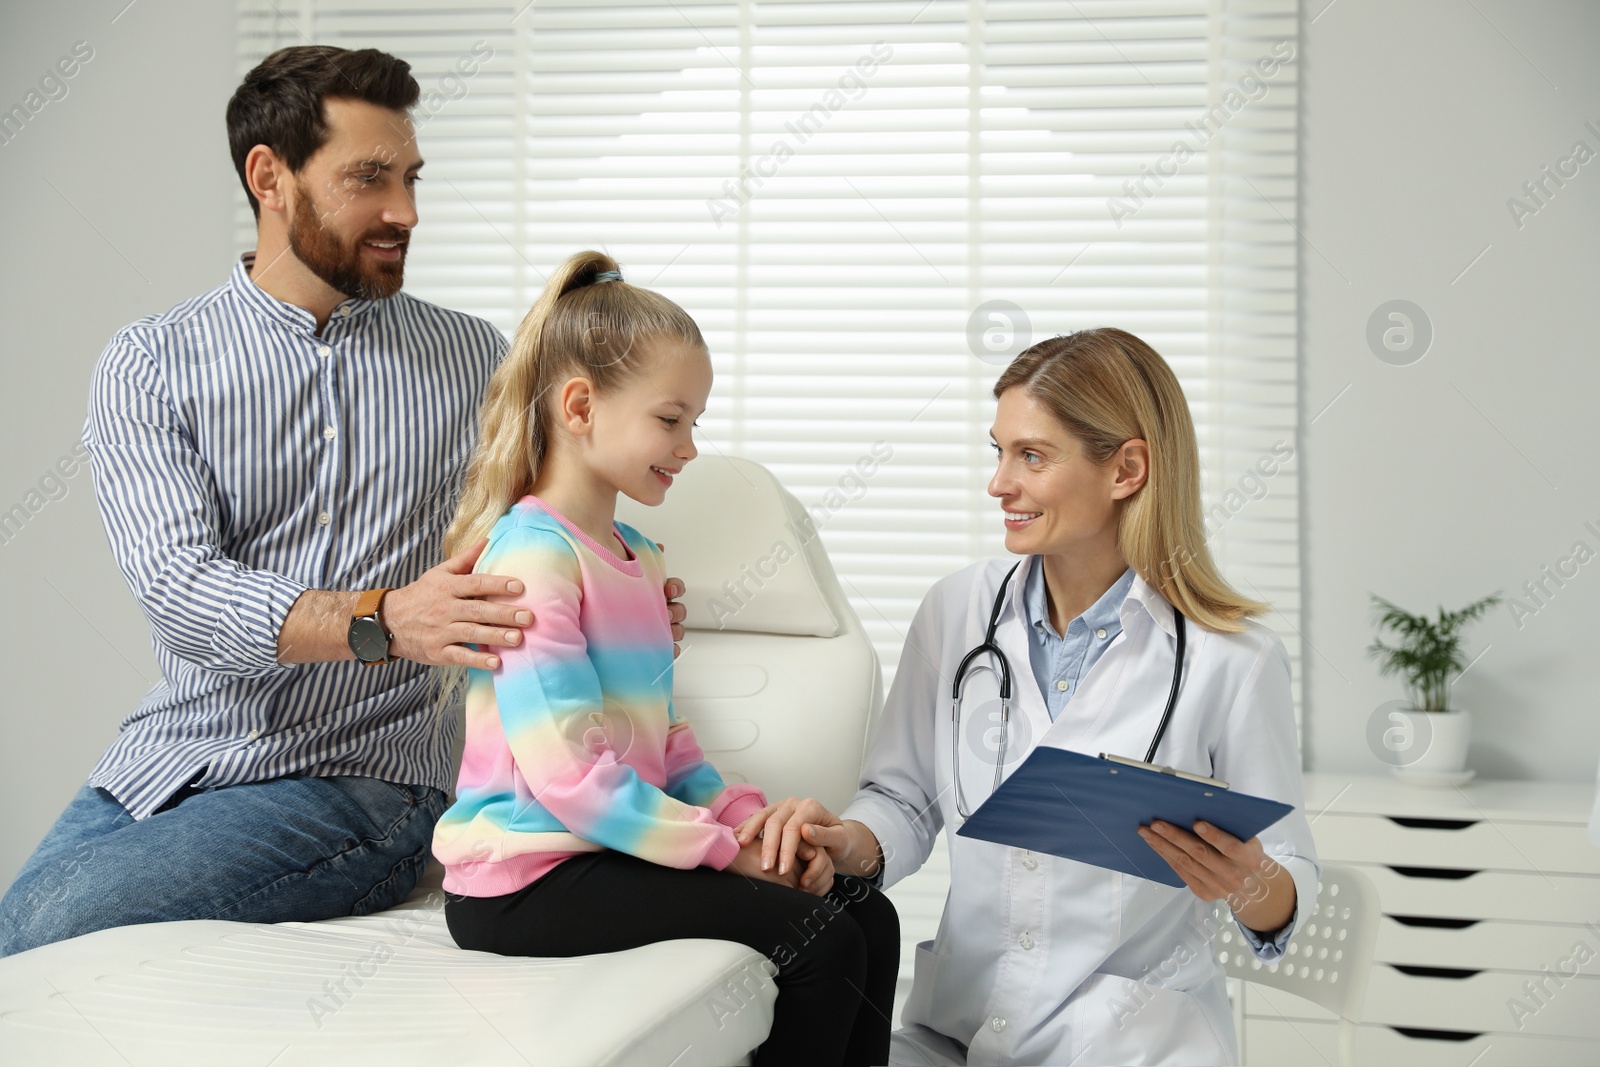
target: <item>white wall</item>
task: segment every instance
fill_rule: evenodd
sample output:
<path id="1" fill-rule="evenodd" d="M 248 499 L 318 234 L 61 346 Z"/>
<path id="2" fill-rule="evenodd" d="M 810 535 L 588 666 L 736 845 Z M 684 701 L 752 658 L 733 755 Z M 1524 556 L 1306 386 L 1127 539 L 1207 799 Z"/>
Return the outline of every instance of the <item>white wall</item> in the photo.
<path id="1" fill-rule="evenodd" d="M 1600 553 L 1600 496 L 1594 416 L 1600 384 L 1595 348 L 1600 160 L 1587 166 L 1518 230 L 1504 203 L 1543 167 L 1567 156 L 1578 138 L 1600 152 L 1600 69 L 1600 4 L 1349 0 L 1311 0 L 1304 16 L 1302 154 L 1304 421 L 1303 443 L 1308 761 L 1317 770 L 1377 771 L 1363 736 L 1369 715 L 1399 691 L 1362 653 L 1370 637 L 1369 590 L 1415 608 L 1458 605 L 1498 588 L 1512 594 L 1583 541 Z M 80 436 L 90 368 L 117 327 L 221 283 L 231 265 L 234 182 L 221 115 L 236 82 L 231 4 L 114 1 L 7 7 L 0 15 L 0 105 L 9 109 L 79 39 L 93 45 L 93 58 L 0 154 L 0 322 L 6 385 L 0 392 L 0 511 L 25 502 Z M 156 674 L 147 630 L 107 549 L 86 471 L 78 471 L 0 551 L 0 586 L 6 593 L 0 668 L 11 682 L 0 727 L 0 885 L 7 885 Z M 1483 775 L 1591 779 L 1600 747 L 1594 620 L 1600 601 L 1600 560 L 1587 566 L 1519 629 L 1504 607 L 1471 633 L 1474 650 L 1491 647 L 1455 688 L 1479 720 L 1473 762 Z M 1431 351 L 1412 366 L 1388 366 L 1367 350 L 1365 323 L 1378 304 L 1400 297 L 1421 305 L 1436 328 Z"/>
<path id="2" fill-rule="evenodd" d="M 1363 650 L 1372 637 L 1369 591 L 1415 610 L 1455 607 L 1497 590 L 1523 597 L 1522 584 L 1571 554 L 1576 540 L 1600 554 L 1600 500 L 1597 329 L 1600 324 L 1600 157 L 1586 165 L 1518 228 L 1505 203 L 1544 167 L 1569 156 L 1578 139 L 1600 153 L 1600 81 L 1600 4 L 1581 2 L 1306 0 L 1302 24 L 1302 328 L 1307 756 L 1317 770 L 1379 771 L 1363 732 L 1374 709 L 1400 694 L 1398 679 L 1381 679 Z M 1599 566 L 1588 564 L 1520 627 L 1504 605 L 1468 633 L 1472 653 L 1489 649 L 1453 689 L 1476 719 L 1471 764 L 1486 776 L 1593 780 L 1600 751 Z M 1391 366 L 1374 357 L 1365 340 L 1367 318 L 1382 302 L 1399 298 L 1419 304 L 1435 327 L 1431 351 L 1411 366 Z"/>
<path id="3" fill-rule="evenodd" d="M 58 0 L 0 7 L 0 110 L 15 106 L 77 41 L 87 41 L 94 55 L 66 84 L 66 97 L 48 102 L 0 152 L 0 367 L 0 513 L 19 505 L 38 508 L 0 549 L 0 676 L 8 680 L 0 723 L 0 887 L 7 885 L 115 735 L 116 725 L 158 677 L 147 627 L 110 555 L 87 470 L 70 457 L 80 438 L 91 368 L 116 328 L 224 282 L 234 253 L 232 204 L 237 184 L 227 150 L 223 108 L 237 83 L 233 4 L 209 0 L 145 0 L 123 10 L 128 0 Z M 56 464 L 65 456 L 73 476 L 61 479 Z"/>

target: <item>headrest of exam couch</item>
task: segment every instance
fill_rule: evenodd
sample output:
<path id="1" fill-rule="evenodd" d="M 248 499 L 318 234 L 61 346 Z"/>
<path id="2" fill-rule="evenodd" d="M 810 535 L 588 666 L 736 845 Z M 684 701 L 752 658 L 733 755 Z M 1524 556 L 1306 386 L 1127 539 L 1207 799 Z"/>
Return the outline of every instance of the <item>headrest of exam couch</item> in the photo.
<path id="1" fill-rule="evenodd" d="M 835 637 L 843 628 L 828 604 L 826 590 L 838 584 L 810 515 L 764 466 L 747 459 L 702 454 L 681 471 L 660 507 L 649 508 L 619 496 L 617 518 L 664 546 L 666 574 L 685 583 L 686 629 Z"/>

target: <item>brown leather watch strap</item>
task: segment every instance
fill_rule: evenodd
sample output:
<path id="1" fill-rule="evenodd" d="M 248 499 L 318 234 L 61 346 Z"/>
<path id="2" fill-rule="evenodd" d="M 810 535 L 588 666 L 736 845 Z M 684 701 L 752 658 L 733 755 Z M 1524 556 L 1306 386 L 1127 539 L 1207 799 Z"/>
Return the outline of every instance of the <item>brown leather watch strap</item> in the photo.
<path id="1" fill-rule="evenodd" d="M 375 617 L 383 597 L 392 587 L 365 590 L 360 596 L 353 611 L 353 619 L 371 615 Z"/>

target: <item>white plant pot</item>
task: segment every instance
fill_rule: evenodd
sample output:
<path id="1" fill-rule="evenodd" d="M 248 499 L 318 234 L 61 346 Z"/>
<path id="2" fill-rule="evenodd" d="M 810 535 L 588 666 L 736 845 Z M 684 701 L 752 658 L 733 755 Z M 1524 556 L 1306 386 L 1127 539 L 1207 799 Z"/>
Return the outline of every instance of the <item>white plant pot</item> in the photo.
<path id="1" fill-rule="evenodd" d="M 1417 756 L 1396 769 L 1398 775 L 1424 777 L 1457 774 L 1465 770 L 1471 732 L 1470 712 L 1459 709 L 1443 712 L 1429 712 L 1407 707 L 1394 713 L 1406 717 L 1419 751 Z"/>

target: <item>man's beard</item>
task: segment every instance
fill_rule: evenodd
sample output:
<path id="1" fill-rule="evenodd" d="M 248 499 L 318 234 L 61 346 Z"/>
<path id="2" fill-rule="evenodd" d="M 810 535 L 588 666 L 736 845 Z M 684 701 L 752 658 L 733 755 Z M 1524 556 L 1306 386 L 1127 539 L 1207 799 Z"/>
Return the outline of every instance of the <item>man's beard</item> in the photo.
<path id="1" fill-rule="evenodd" d="M 323 225 L 305 185 L 297 184 L 297 202 L 288 232 L 288 242 L 291 250 L 304 265 L 331 287 L 353 299 L 379 300 L 390 297 L 402 288 L 408 232 L 385 226 L 378 231 L 360 235 L 347 245 L 337 232 Z M 361 244 L 368 240 L 399 242 L 400 257 L 392 262 L 374 260 L 364 261 Z"/>

